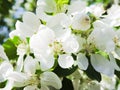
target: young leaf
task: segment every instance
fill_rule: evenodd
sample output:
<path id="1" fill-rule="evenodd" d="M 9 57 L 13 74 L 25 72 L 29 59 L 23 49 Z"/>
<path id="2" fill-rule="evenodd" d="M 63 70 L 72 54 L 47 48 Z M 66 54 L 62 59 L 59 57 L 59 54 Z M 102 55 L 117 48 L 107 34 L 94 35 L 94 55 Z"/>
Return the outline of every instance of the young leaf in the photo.
<path id="1" fill-rule="evenodd" d="M 17 48 L 14 43 L 11 39 L 9 39 L 3 44 L 4 50 L 9 59 L 16 59 L 18 57 L 17 54 Z"/>
<path id="2" fill-rule="evenodd" d="M 74 90 L 73 87 L 72 81 L 64 77 L 62 83 L 63 86 L 62 87 L 60 90 Z"/>

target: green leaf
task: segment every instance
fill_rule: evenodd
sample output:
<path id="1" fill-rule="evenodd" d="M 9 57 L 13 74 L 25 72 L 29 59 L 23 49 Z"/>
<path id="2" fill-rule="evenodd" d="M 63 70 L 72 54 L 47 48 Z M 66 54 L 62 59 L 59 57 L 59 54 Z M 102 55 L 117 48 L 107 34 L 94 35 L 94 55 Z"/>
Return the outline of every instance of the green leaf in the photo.
<path id="1" fill-rule="evenodd" d="M 115 70 L 115 74 L 120 80 L 120 71 Z"/>
<path id="2" fill-rule="evenodd" d="M 116 59 L 116 62 L 119 67 L 120 67 L 120 60 Z"/>
<path id="3" fill-rule="evenodd" d="M 40 77 L 41 73 L 44 73 L 40 70 L 36 70 L 35 75 L 36 73 L 38 77 L 39 75 Z"/>
<path id="4" fill-rule="evenodd" d="M 115 70 L 115 74 L 120 80 L 120 71 Z M 120 67 L 120 60 L 117 60 L 116 58 L 116 62 L 119 67 Z"/>
<path id="5" fill-rule="evenodd" d="M 16 59 L 18 57 L 17 54 L 17 48 L 14 43 L 16 43 L 12 41 L 14 40 L 9 39 L 3 44 L 4 50 L 9 59 Z"/>
<path id="6" fill-rule="evenodd" d="M 54 70 L 53 72 L 54 72 L 60 77 L 64 77 L 69 75 L 73 73 L 78 67 L 79 66 L 73 66 L 73 67 L 68 69 L 64 69 L 62 68 L 58 65 Z"/>
<path id="7" fill-rule="evenodd" d="M 15 35 L 13 39 L 11 39 L 14 45 L 19 45 L 21 43 L 21 39 L 17 36 L 16 37 Z"/>
<path id="8" fill-rule="evenodd" d="M 15 87 L 11 90 L 24 90 L 24 87 Z"/>
<path id="9" fill-rule="evenodd" d="M 72 81 L 64 77 L 62 83 L 62 88 L 59 90 L 74 90 L 73 87 Z"/>
<path id="10" fill-rule="evenodd" d="M 0 88 L 4 88 L 7 82 L 8 81 L 5 81 L 0 83 Z"/>

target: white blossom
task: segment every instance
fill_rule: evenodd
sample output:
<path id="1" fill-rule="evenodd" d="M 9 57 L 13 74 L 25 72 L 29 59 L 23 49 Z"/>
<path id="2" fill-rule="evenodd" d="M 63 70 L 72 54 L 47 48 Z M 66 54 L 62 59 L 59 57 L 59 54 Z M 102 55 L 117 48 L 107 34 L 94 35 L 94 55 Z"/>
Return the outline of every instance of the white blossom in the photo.
<path id="1" fill-rule="evenodd" d="M 45 64 L 45 65 L 40 65 L 43 66 L 51 66 L 49 67 L 48 68 L 48 69 L 52 67 L 54 65 L 53 61 L 54 63 L 54 54 L 58 54 L 58 55 L 63 52 L 69 53 L 76 52 L 77 52 L 77 51 L 79 47 L 77 40 L 72 35 L 67 37 L 68 38 L 61 40 L 63 39 L 57 40 L 54 31 L 48 28 L 49 27 L 42 26 L 41 27 L 38 33 L 31 38 L 30 42 L 30 46 L 31 48 L 34 52 L 37 57 L 41 59 L 40 60 L 41 64 Z M 47 63 L 46 64 L 44 63 L 41 62 L 49 62 L 49 65 L 46 65 Z M 51 59 L 51 62 L 48 61 Z M 64 60 L 63 63 L 65 63 Z M 43 71 L 45 69 L 44 67 Z M 52 53 L 52 57 L 51 55 Z M 49 57 L 50 55 L 50 59 Z M 64 38 L 64 35 L 63 36 Z M 46 59 L 48 60 L 45 60 Z M 46 61 L 43 61 L 44 60 Z"/>
<path id="2" fill-rule="evenodd" d="M 90 43 L 92 43 L 99 49 L 106 52 L 110 52 L 114 51 L 115 47 L 115 44 L 113 40 L 115 35 L 115 33 L 113 29 L 111 28 L 106 24 L 98 20 L 99 21 L 97 21 L 93 23 L 94 27 L 94 29 L 90 35 L 89 34 L 88 41 Z"/>
<path id="3" fill-rule="evenodd" d="M 48 85 L 55 87 L 56 89 L 60 89 L 62 86 L 61 82 L 57 75 L 52 72 L 44 72 L 39 76 L 38 77 L 36 73 L 35 75 L 36 70 L 38 67 L 37 63 L 38 64 L 37 60 L 33 59 L 31 56 L 27 56 L 24 62 L 24 70 L 23 72 L 15 71 L 11 72 L 7 75 L 8 79 L 12 80 L 16 83 L 14 83 L 14 87 L 21 87 L 25 86 L 24 90 L 28 90 L 29 88 L 38 89 L 37 86 L 38 85 L 39 85 L 40 83 L 41 87 L 50 86 Z"/>
<path id="4" fill-rule="evenodd" d="M 11 32 L 9 33 L 11 34 L 9 34 L 12 39 L 14 36 L 18 36 L 22 39 L 24 40 L 28 37 L 30 37 L 37 32 L 40 24 L 39 18 L 33 13 L 31 12 L 25 12 L 23 16 L 23 22 L 17 21 L 15 27 L 16 25 L 16 30 L 14 30 Z"/>
<path id="5" fill-rule="evenodd" d="M 76 30 L 88 30 L 89 29 L 91 25 L 90 24 L 90 17 L 84 12 L 78 13 L 80 12 L 76 13 L 77 14 L 73 15 L 72 22 L 72 28 Z"/>

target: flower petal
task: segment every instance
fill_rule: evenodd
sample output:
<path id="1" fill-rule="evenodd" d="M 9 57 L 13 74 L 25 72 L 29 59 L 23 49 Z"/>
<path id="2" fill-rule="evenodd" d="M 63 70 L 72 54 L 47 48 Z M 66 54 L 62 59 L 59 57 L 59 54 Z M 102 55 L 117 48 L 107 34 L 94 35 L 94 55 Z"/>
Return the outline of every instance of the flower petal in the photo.
<path id="1" fill-rule="evenodd" d="M 69 53 L 73 53 L 78 51 L 79 47 L 79 44 L 77 40 L 74 36 L 70 36 L 70 37 L 66 39 L 67 40 L 62 43 L 63 45 L 63 50 L 65 50 L 65 52 Z"/>
<path id="2" fill-rule="evenodd" d="M 117 64 L 115 59 L 111 53 L 109 55 L 111 65 L 115 68 L 113 69 L 117 69 L 115 70 L 120 71 L 120 68 Z"/>
<path id="3" fill-rule="evenodd" d="M 110 52 L 114 51 L 115 47 L 115 45 L 113 41 L 113 39 L 115 35 L 115 34 L 114 30 L 104 23 L 102 21 L 98 20 L 99 21 L 95 21 L 94 24 L 94 28 L 93 32 L 89 35 L 88 40 L 90 42 L 95 44 L 98 49 L 105 51 Z M 104 37 L 104 39 L 101 39 L 101 37 Z"/>
<path id="4" fill-rule="evenodd" d="M 72 67 L 72 66 L 74 63 L 73 57 L 69 55 L 65 54 L 61 55 L 59 55 L 58 61 L 59 65 L 63 68 L 68 68 Z"/>
<path id="5" fill-rule="evenodd" d="M 12 65 L 8 62 L 4 61 L 0 66 L 0 82 L 4 81 L 8 78 L 6 77 L 8 72 L 12 71 L 13 69 Z"/>
<path id="6" fill-rule="evenodd" d="M 36 13 L 38 17 L 42 20 L 47 22 L 51 17 L 52 16 L 47 15 L 44 11 L 44 10 L 42 6 L 40 6 L 36 8 Z"/>
<path id="7" fill-rule="evenodd" d="M 34 34 L 34 30 L 31 29 L 33 28 L 31 28 L 25 24 L 19 21 L 17 21 L 16 24 L 16 30 L 18 30 L 20 35 L 21 40 L 22 39 L 26 39 L 26 37 L 30 37 Z"/>
<path id="8" fill-rule="evenodd" d="M 62 27 L 66 27 L 66 28 L 70 26 L 71 22 L 69 18 L 66 14 L 62 13 L 58 13 L 58 14 L 50 18 L 46 25 L 51 28 L 54 28 L 56 26 L 60 26 L 61 24 Z M 52 21 L 52 22 L 51 23 L 51 21 Z"/>
<path id="9" fill-rule="evenodd" d="M 24 44 L 26 43 L 22 43 L 18 45 L 17 48 L 17 55 L 22 55 L 22 56 L 26 54 L 28 50 L 28 45 Z"/>
<path id="10" fill-rule="evenodd" d="M 4 60 L 9 61 L 7 56 L 5 52 L 4 51 L 3 45 L 2 47 L 0 44 L 0 60 L 2 58 Z"/>
<path id="11" fill-rule="evenodd" d="M 36 68 L 37 68 L 37 64 L 36 60 L 31 57 L 32 56 L 27 56 L 24 62 L 24 71 L 29 74 L 35 74 Z"/>
<path id="12" fill-rule="evenodd" d="M 49 69 L 53 67 L 55 60 L 54 62 L 54 58 L 52 54 L 47 56 L 46 54 L 46 57 L 44 57 L 40 55 L 39 55 L 37 59 L 38 59 L 39 62 L 40 60 L 40 66 L 42 71 L 48 70 Z"/>
<path id="13" fill-rule="evenodd" d="M 24 82 L 29 78 L 28 75 L 27 75 L 23 73 L 14 71 L 15 72 L 10 72 L 7 74 L 7 78 L 14 81 L 18 82 L 22 82 L 20 83 Z"/>
<path id="14" fill-rule="evenodd" d="M 31 28 L 33 28 L 31 29 L 35 32 L 37 32 L 38 28 L 39 30 L 40 20 L 39 19 L 34 13 L 30 12 L 25 12 L 23 15 L 23 23 L 27 25 Z"/>
<path id="15" fill-rule="evenodd" d="M 55 73 L 51 72 L 45 72 L 41 74 L 41 83 L 44 87 L 44 85 L 56 87 L 54 88 L 59 89 L 63 86 L 62 85 L 61 80 L 59 78 Z"/>
<path id="16" fill-rule="evenodd" d="M 87 3 L 81 0 L 72 0 L 72 2 L 70 6 L 69 4 L 68 10 L 68 14 L 70 14 L 76 12 L 80 12 L 85 9 L 87 4 L 85 4 Z"/>
<path id="17" fill-rule="evenodd" d="M 39 90 L 36 85 L 32 85 L 31 86 L 27 86 L 22 90 Z"/>
<path id="18" fill-rule="evenodd" d="M 46 86 L 44 86 L 42 85 L 40 90 L 51 90 Z"/>
<path id="19" fill-rule="evenodd" d="M 21 71 L 23 68 L 23 57 L 25 56 L 21 55 L 18 57 L 18 58 L 16 70 L 19 71 Z"/>
<path id="20" fill-rule="evenodd" d="M 78 67 L 83 70 L 86 70 L 88 66 L 88 60 L 84 54 L 80 53 L 79 53 L 77 57 L 77 59 Z"/>
<path id="21" fill-rule="evenodd" d="M 46 56 L 45 53 L 46 53 L 50 54 L 48 52 L 49 48 L 49 44 L 52 43 L 53 39 L 54 41 L 55 36 L 54 32 L 52 30 L 45 26 L 41 25 L 40 29 L 39 27 L 39 32 L 31 37 L 30 42 L 30 47 L 34 52 L 35 54 L 39 54 L 37 53 L 44 55 L 42 56 Z"/>
<path id="22" fill-rule="evenodd" d="M 110 63 L 110 61 L 106 59 L 106 58 L 101 55 L 97 54 L 92 54 L 91 57 L 91 63 L 95 70 L 102 73 L 111 77 L 114 75 L 114 68 Z"/>
<path id="23" fill-rule="evenodd" d="M 84 12 L 80 13 L 76 13 L 73 17 L 72 22 L 72 28 L 76 30 L 88 30 L 89 29 L 91 25 L 90 24 L 90 17 Z"/>

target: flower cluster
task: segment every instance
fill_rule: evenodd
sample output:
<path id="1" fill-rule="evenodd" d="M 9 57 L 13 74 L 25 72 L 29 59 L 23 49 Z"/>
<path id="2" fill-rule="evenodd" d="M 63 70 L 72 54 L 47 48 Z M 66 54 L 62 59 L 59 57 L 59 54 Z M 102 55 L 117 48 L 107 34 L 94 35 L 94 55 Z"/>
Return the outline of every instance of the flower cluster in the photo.
<path id="1" fill-rule="evenodd" d="M 120 5 L 112 5 L 109 9 L 105 10 L 101 4 L 96 4 L 88 6 L 87 3 L 81 0 L 38 0 L 37 3 L 36 13 L 29 12 L 25 12 L 22 19 L 24 21 L 17 21 L 15 27 L 16 25 L 16 30 L 14 30 L 9 34 L 10 38 L 0 47 L 0 82 L 5 84 L 2 90 L 9 90 L 19 88 L 25 90 L 51 90 L 51 88 L 60 89 L 63 87 L 63 80 L 67 77 L 72 80 L 75 90 L 79 90 L 80 85 L 76 86 L 75 82 L 79 82 L 80 78 L 79 77 L 84 73 L 89 77 L 94 80 L 94 79 L 100 82 L 104 82 L 102 77 L 105 75 L 113 78 L 116 73 L 117 77 L 120 70 L 120 30 Z M 78 73 L 77 75 L 74 73 L 83 71 L 83 73 Z M 103 84 L 98 84 L 101 85 Z"/>

